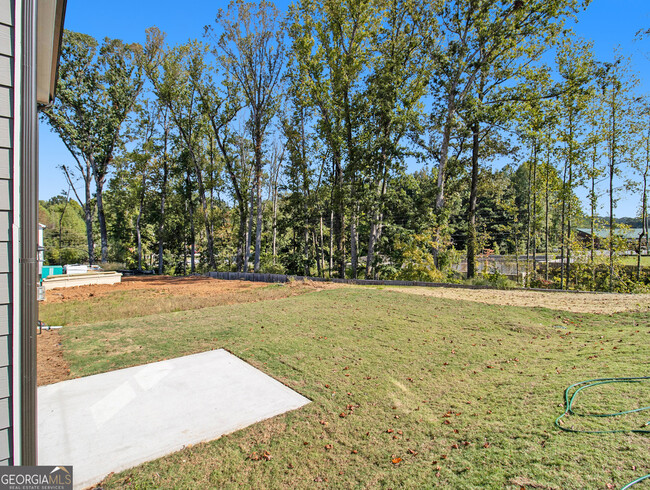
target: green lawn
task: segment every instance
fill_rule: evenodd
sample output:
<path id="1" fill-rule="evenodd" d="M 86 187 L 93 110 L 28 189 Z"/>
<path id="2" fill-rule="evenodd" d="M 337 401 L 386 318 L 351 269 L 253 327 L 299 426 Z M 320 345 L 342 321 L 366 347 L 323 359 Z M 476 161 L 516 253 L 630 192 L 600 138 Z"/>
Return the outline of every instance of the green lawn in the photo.
<path id="1" fill-rule="evenodd" d="M 622 259 L 621 260 L 624 265 L 631 265 L 636 266 L 638 262 L 638 257 L 636 256 L 624 256 L 620 258 Z M 641 263 L 642 267 L 650 267 L 650 255 L 645 255 L 641 257 Z"/>
<path id="2" fill-rule="evenodd" d="M 301 409 L 263 422 L 212 442 L 198 445 L 106 479 L 104 488 L 288 488 L 420 488 L 440 485 L 452 488 L 606 488 L 609 483 L 618 488 L 650 471 L 650 447 L 648 435 L 630 434 L 587 435 L 561 432 L 552 425 L 562 411 L 563 388 L 575 382 L 596 377 L 643 376 L 649 373 L 650 320 L 646 314 L 584 315 L 438 299 L 369 288 L 346 288 L 320 291 L 288 298 L 73 326 L 62 328 L 64 352 L 74 375 L 80 376 L 224 347 L 314 401 Z M 590 390 L 575 406 L 600 410 L 634 408 L 650 404 L 650 382 L 632 388 L 609 385 Z M 575 428 L 641 427 L 650 417 L 647 412 L 622 419 L 601 419 L 595 422 L 570 416 L 566 423 Z"/>

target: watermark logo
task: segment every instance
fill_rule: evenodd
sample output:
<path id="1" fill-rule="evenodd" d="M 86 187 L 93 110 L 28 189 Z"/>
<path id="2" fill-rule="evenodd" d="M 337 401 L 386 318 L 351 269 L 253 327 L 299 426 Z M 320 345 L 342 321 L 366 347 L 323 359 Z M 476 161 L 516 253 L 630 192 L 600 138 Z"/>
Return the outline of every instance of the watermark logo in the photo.
<path id="1" fill-rule="evenodd" d="M 73 486 L 73 466 L 0 466 L 0 490 L 72 490 Z"/>

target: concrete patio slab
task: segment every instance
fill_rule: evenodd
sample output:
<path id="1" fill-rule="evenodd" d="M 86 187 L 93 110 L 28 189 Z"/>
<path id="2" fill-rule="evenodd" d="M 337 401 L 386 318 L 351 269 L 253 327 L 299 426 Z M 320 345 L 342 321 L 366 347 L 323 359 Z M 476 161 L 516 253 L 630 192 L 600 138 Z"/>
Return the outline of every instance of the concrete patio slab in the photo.
<path id="1" fill-rule="evenodd" d="M 207 352 L 72 380 L 38 388 L 38 464 L 43 465 L 74 465 L 74 488 L 83 488 L 98 482 L 111 472 L 117 472 L 179 450 L 185 446 L 215 439 L 254 423 L 306 405 L 309 400 L 223 349 Z"/>

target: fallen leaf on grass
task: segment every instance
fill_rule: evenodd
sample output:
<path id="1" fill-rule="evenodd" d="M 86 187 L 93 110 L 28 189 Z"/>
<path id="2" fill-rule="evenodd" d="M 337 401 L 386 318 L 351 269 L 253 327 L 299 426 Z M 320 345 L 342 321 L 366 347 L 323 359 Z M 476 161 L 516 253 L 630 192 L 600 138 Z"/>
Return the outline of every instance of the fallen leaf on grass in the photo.
<path id="1" fill-rule="evenodd" d="M 399 464 L 402 460 L 402 458 L 398 458 L 400 457 L 396 458 L 393 458 L 392 461 L 393 464 Z"/>

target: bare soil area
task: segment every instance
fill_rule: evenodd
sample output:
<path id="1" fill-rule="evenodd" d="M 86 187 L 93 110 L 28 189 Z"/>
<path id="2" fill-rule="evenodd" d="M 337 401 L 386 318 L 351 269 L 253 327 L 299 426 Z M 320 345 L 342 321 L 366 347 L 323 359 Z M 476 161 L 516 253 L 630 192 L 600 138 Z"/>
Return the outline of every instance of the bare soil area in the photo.
<path id="1" fill-rule="evenodd" d="M 57 330 L 43 330 L 37 337 L 37 382 L 38 386 L 50 384 L 66 380 L 70 378 L 70 369 L 63 357 L 61 346 L 61 336 Z"/>
<path id="2" fill-rule="evenodd" d="M 184 277 L 156 276 L 140 276 L 138 277 L 123 277 L 122 282 L 112 285 L 93 285 L 64 288 L 58 288 L 46 291 L 45 303 L 54 303 L 87 299 L 100 297 L 120 291 L 139 290 L 154 290 L 175 295 L 189 295 L 201 297 L 210 297 L 221 294 L 252 290 L 269 285 L 265 283 L 259 283 L 247 281 L 222 281 L 202 276 Z"/>
<path id="3" fill-rule="evenodd" d="M 450 288 L 393 287 L 392 287 L 384 288 L 404 293 L 451 299 L 472 301 L 482 303 L 508 306 L 539 307 L 579 313 L 602 313 L 606 314 L 629 311 L 650 311 L 650 295 L 638 294 L 570 293 L 515 290 L 501 290 Z"/>
<path id="4" fill-rule="evenodd" d="M 290 282 L 281 287 L 268 288 L 269 284 L 246 281 L 224 281 L 201 276 L 188 277 L 147 276 L 123 278 L 123 282 L 112 285 L 93 285 L 54 289 L 46 292 L 46 300 L 41 303 L 40 318 L 50 325 L 59 325 L 61 319 L 68 319 L 67 324 L 89 323 L 124 318 L 129 318 L 151 314 L 194 309 L 230 304 L 278 299 L 341 286 L 337 284 L 303 281 Z M 37 338 L 38 385 L 45 385 L 69 379 L 70 371 L 62 353 L 60 330 L 42 331 Z"/>

